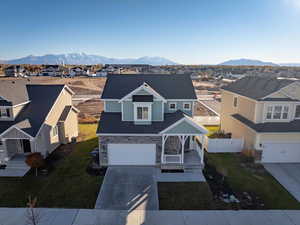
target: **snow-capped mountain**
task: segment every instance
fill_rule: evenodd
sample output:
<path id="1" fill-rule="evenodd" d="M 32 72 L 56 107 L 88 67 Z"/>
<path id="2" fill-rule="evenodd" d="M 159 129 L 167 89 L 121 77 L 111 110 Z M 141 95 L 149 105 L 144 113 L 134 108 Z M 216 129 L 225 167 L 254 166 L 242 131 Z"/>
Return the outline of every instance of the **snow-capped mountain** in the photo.
<path id="1" fill-rule="evenodd" d="M 152 57 L 130 58 L 126 58 L 122 59 L 116 58 L 110 58 L 102 56 L 96 55 L 90 55 L 83 53 L 72 53 L 68 54 L 49 54 L 41 56 L 30 55 L 26 57 L 15 59 L 7 60 L 3 62 L 10 64 L 63 64 L 61 63 L 68 64 L 140 64 L 161 65 L 176 65 L 177 63 L 162 57 Z"/>

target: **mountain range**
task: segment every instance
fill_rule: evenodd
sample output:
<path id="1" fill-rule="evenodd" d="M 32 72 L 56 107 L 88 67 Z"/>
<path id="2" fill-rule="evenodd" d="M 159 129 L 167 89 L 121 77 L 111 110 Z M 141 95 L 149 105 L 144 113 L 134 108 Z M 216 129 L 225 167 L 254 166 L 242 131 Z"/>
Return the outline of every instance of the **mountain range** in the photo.
<path id="1" fill-rule="evenodd" d="M 162 65 L 176 65 L 177 63 L 162 57 L 146 57 L 148 56 L 137 58 L 110 58 L 102 56 L 96 55 L 91 55 L 83 53 L 72 53 L 68 54 L 49 54 L 41 56 L 37 56 L 31 55 L 24 57 L 15 59 L 7 60 L 0 60 L 2 63 L 11 64 L 69 64 L 74 64 L 72 65 L 84 64 L 88 65 L 89 64 L 139 64 Z"/>
<path id="2" fill-rule="evenodd" d="M 223 65 L 238 66 L 248 65 L 259 66 L 279 66 L 279 64 L 277 64 L 270 62 L 266 62 L 258 60 L 251 59 L 247 59 L 243 58 L 241 59 L 237 59 L 229 60 L 219 64 L 219 65 Z"/>
<path id="3" fill-rule="evenodd" d="M 219 64 L 220 65 L 238 66 L 273 66 L 287 66 L 296 67 L 300 66 L 300 63 L 282 63 L 276 64 L 271 62 L 267 62 L 253 59 L 240 58 L 242 59 L 237 59 L 229 60 Z"/>

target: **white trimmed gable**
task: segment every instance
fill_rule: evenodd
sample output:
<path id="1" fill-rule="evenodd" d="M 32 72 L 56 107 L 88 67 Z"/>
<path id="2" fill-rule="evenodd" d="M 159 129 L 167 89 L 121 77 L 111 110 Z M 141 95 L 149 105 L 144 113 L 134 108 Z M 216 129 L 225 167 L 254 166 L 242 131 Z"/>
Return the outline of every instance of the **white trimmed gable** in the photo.
<path id="1" fill-rule="evenodd" d="M 144 82 L 143 84 L 128 94 L 126 95 L 121 99 L 119 100 L 120 104 L 122 101 L 130 99 L 133 95 L 138 95 L 136 94 L 143 95 L 148 95 L 146 94 L 152 95 L 157 99 L 162 101 L 165 102 L 166 102 L 166 99 L 153 89 L 151 86 Z"/>

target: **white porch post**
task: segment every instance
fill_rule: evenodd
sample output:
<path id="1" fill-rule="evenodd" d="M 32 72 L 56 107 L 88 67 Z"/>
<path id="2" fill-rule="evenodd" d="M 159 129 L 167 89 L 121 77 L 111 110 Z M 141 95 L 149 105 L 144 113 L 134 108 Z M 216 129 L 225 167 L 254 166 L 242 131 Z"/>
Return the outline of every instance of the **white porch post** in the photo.
<path id="1" fill-rule="evenodd" d="M 189 149 L 194 149 L 194 148 L 193 139 L 192 141 L 193 136 L 189 136 Z"/>
<path id="2" fill-rule="evenodd" d="M 205 139 L 203 138 L 205 138 L 204 134 L 202 134 L 201 141 L 202 145 L 201 143 L 201 163 L 203 166 L 204 162 L 204 143 Z"/>
<path id="3" fill-rule="evenodd" d="M 162 146 L 161 159 L 161 163 L 164 163 L 164 159 L 165 147 L 165 143 L 168 136 L 163 134 L 162 139 Z"/>

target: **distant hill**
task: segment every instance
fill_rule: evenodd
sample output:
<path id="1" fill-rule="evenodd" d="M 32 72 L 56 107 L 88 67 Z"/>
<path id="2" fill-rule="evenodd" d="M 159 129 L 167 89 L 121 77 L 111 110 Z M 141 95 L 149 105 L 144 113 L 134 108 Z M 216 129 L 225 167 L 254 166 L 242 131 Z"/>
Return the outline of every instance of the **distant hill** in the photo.
<path id="1" fill-rule="evenodd" d="M 270 62 L 266 62 L 258 60 L 249 59 L 245 59 L 241 58 L 243 59 L 239 59 L 229 60 L 224 62 L 218 65 L 222 65 L 237 66 L 244 66 L 242 65 L 249 66 L 278 66 L 280 65 Z"/>
<path id="2" fill-rule="evenodd" d="M 300 67 L 300 63 L 280 63 L 280 66 L 284 66 L 295 67 Z"/>
<path id="3" fill-rule="evenodd" d="M 176 65 L 177 63 L 162 57 L 152 57 L 130 58 L 119 59 L 117 58 L 110 58 L 102 56 L 96 55 L 90 55 L 83 53 L 72 53 L 68 54 L 50 54 L 41 56 L 37 56 L 31 55 L 26 57 L 15 59 L 7 60 L 2 62 L 9 64 L 63 64 L 61 63 L 68 64 L 72 64 L 76 65 L 83 64 L 89 65 L 87 64 L 139 64 L 162 65 Z"/>

